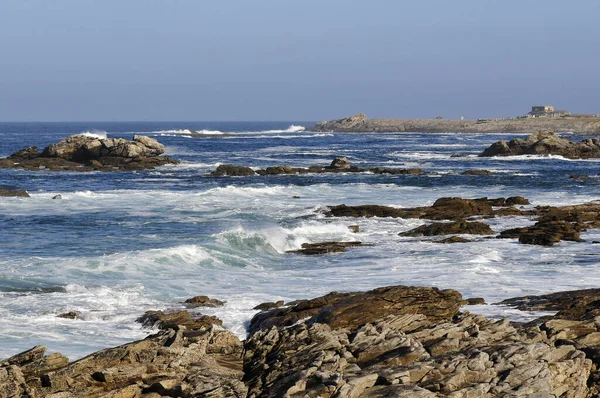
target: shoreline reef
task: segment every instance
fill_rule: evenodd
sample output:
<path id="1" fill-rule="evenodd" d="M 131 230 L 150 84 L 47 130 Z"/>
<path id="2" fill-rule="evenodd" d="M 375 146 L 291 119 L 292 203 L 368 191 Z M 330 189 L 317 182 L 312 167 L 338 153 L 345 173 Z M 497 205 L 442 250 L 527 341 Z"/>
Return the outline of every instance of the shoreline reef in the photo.
<path id="1" fill-rule="evenodd" d="M 87 397 L 123 398 L 200 397 L 332 397 L 343 398 L 424 397 L 547 397 L 584 398 L 596 396 L 600 390 L 600 311 L 598 307 L 600 288 L 512 298 L 496 304 L 528 311 L 551 311 L 557 314 L 543 316 L 527 324 L 488 318 L 465 311 L 461 307 L 479 299 L 464 299 L 457 290 L 409 286 L 388 286 L 365 292 L 331 293 L 321 297 L 285 303 L 265 303 L 250 322 L 248 339 L 240 341 L 232 332 L 222 329 L 220 319 L 182 310 L 148 312 L 137 321 L 149 327 L 159 328 L 158 332 L 142 340 L 99 351 L 73 362 L 59 353 L 46 354 L 46 347 L 39 346 L 0 361 L 0 398 L 64 398 Z M 209 299 L 201 296 L 201 303 L 215 304 Z"/>
<path id="2" fill-rule="evenodd" d="M 306 130 L 318 132 L 350 132 L 354 133 L 381 132 L 446 133 L 490 133 L 529 134 L 541 130 L 552 130 L 558 133 L 564 133 L 569 132 L 577 134 L 585 134 L 589 135 L 600 134 L 600 118 L 596 117 L 535 118 L 460 120 L 438 119 L 367 118 L 363 113 L 353 116 L 336 120 L 319 122 Z"/>

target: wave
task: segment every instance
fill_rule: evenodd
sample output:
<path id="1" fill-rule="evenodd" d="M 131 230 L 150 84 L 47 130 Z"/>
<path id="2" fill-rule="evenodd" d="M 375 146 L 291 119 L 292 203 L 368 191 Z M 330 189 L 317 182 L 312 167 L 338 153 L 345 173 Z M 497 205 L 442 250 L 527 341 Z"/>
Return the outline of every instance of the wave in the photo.
<path id="1" fill-rule="evenodd" d="M 148 134 L 169 135 L 221 135 L 225 133 L 217 130 L 210 130 L 202 129 L 204 130 L 181 129 L 173 129 L 171 130 L 164 130 L 151 132 Z"/>
<path id="2" fill-rule="evenodd" d="M 102 130 L 87 130 L 89 131 L 85 131 L 78 134 L 79 136 L 83 136 L 101 139 L 106 139 L 107 137 L 107 132 Z"/>
<path id="3" fill-rule="evenodd" d="M 259 132 L 262 133 L 294 133 L 304 131 L 306 128 L 304 126 L 296 125 L 290 125 L 287 129 L 283 130 L 270 130 Z"/>

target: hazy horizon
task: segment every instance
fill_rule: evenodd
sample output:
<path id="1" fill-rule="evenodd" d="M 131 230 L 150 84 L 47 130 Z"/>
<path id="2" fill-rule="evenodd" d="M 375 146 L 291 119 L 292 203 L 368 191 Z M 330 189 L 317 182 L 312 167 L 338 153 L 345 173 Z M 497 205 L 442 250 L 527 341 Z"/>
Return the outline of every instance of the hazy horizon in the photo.
<path id="1" fill-rule="evenodd" d="M 590 0 L 569 4 L 552 0 L 542 3 L 531 1 L 482 2 L 477 0 L 465 0 L 457 4 L 439 0 L 405 4 L 388 0 L 368 2 L 333 0 L 326 2 L 312 0 L 283 2 L 259 0 L 252 2 L 237 0 L 222 3 L 187 0 L 160 1 L 70 0 L 4 0 L 0 5 L 0 122 L 176 121 L 181 122 L 218 121 L 322 121 L 364 113 L 369 117 L 468 119 L 525 115 L 533 105 L 550 105 L 576 113 L 598 113 L 600 81 L 596 78 L 600 53 L 594 50 L 599 32 L 600 5 Z"/>

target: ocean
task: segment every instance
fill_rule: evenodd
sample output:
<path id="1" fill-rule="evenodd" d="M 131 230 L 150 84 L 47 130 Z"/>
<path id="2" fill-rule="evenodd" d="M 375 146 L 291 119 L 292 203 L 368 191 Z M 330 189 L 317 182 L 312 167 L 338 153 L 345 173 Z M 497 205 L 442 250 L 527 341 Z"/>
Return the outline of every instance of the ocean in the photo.
<path id="1" fill-rule="evenodd" d="M 149 135 L 166 145 L 166 154 L 182 162 L 148 171 L 101 173 L 0 170 L 0 184 L 27 189 L 31 198 L 0 198 L 0 359 L 41 344 L 74 360 L 97 350 L 142 338 L 152 332 L 134 321 L 147 310 L 182 308 L 183 299 L 204 294 L 227 302 L 223 307 L 198 310 L 223 319 L 224 326 L 243 338 L 254 307 L 261 302 L 316 297 L 332 291 L 356 291 L 391 285 L 418 285 L 457 289 L 466 297 L 483 297 L 489 304 L 514 296 L 596 287 L 600 284 L 600 244 L 600 231 L 592 230 L 582 233 L 585 243 L 563 242 L 553 247 L 522 245 L 514 239 L 482 239 L 469 243 L 441 245 L 428 238 L 403 238 L 397 234 L 423 224 L 422 220 L 373 218 L 365 219 L 326 218 L 321 211 L 328 205 L 376 204 L 403 207 L 431 205 L 437 198 L 451 196 L 462 198 L 524 196 L 535 206 L 577 204 L 600 199 L 600 178 L 570 179 L 573 174 L 598 175 L 600 160 L 571 160 L 555 156 L 480 158 L 476 155 L 496 140 L 514 138 L 509 134 L 317 133 L 306 130 L 313 123 L 292 121 L 287 122 L 57 123 L 0 123 L 0 158 L 29 145 L 45 146 L 74 134 L 85 133 L 103 136 L 131 138 L 135 134 Z M 315 174 L 242 177 L 212 177 L 208 174 L 223 162 L 260 168 L 276 165 L 327 165 L 337 156 L 346 156 L 355 166 L 417 168 L 434 173 L 422 175 L 379 175 L 368 173 Z M 345 253 L 316 256 L 285 254 L 308 242 L 360 240 L 370 246 L 351 248 Z M 539 315 L 490 305 L 468 306 L 468 311 L 525 321 Z M 495 232 L 509 228 L 534 224 L 526 216 L 485 219 Z M 459 173 L 472 169 L 484 169 L 494 172 L 490 175 L 467 176 Z M 80 311 L 82 319 L 65 319 L 55 316 L 70 311 Z M 190 129 L 205 133 L 206 137 L 189 137 Z M 360 225 L 360 233 L 350 232 L 348 225 Z"/>

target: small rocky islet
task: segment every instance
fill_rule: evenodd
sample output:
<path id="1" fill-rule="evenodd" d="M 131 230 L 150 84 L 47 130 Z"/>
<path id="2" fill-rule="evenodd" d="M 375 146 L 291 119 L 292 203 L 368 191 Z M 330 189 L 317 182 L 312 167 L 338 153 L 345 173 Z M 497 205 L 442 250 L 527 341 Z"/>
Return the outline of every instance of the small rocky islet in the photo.
<path id="1" fill-rule="evenodd" d="M 509 299 L 496 304 L 529 310 L 557 312 L 525 324 L 487 318 L 461 309 L 464 304 L 481 303 L 481 299 L 464 299 L 457 290 L 407 286 L 388 286 L 364 292 L 333 292 L 321 297 L 291 302 L 265 303 L 251 321 L 247 340 L 241 341 L 232 333 L 222 328 L 219 318 L 185 310 L 149 311 L 137 320 L 145 326 L 158 328 L 158 332 L 138 341 L 99 351 L 73 362 L 59 353 L 46 354 L 46 347 L 39 346 L 0 361 L 0 396 L 10 398 L 38 397 L 53 398 L 98 397 L 124 398 L 195 397 L 366 397 L 557 397 L 584 398 L 597 396 L 600 390 L 600 289 L 591 289 Z M 211 305 L 211 299 L 199 295 L 198 301 Z"/>
<path id="2" fill-rule="evenodd" d="M 165 150 L 164 146 L 154 139 L 146 136 L 137 135 L 131 140 L 120 138 L 105 138 L 83 135 L 73 135 L 57 143 L 46 146 L 41 152 L 35 146 L 24 148 L 5 158 L 0 159 L 0 168 L 27 170 L 69 171 L 125 171 L 150 169 L 168 164 L 178 164 L 176 160 L 162 155 Z"/>

